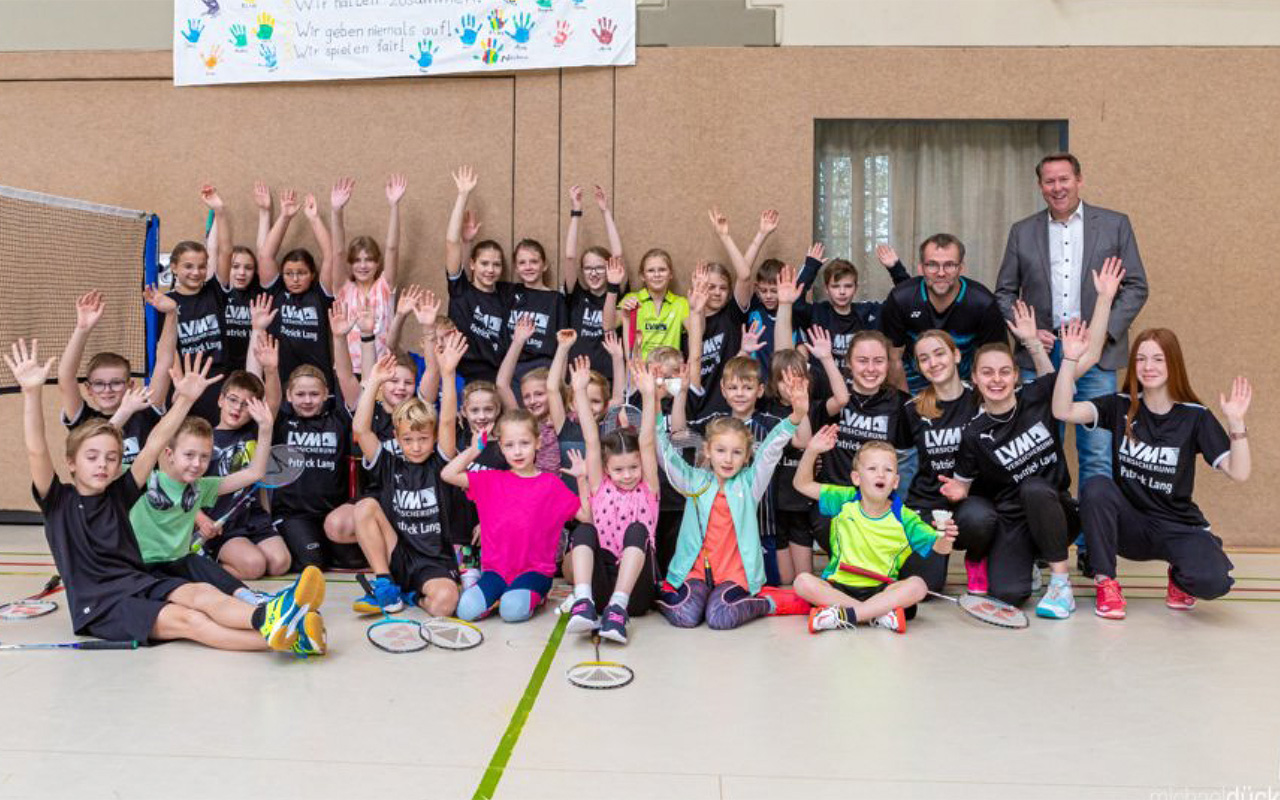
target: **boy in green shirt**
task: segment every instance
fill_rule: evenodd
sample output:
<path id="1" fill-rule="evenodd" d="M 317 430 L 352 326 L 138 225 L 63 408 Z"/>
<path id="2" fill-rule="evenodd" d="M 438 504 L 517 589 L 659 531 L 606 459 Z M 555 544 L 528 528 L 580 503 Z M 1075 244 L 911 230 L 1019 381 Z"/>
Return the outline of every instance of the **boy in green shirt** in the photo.
<path id="1" fill-rule="evenodd" d="M 891 444 L 875 441 L 863 443 L 856 456 L 851 476 L 853 487 L 819 484 L 814 479 L 814 468 L 818 455 L 833 449 L 836 443 L 836 426 L 825 426 L 811 439 L 797 467 L 793 484 L 798 492 L 819 502 L 819 510 L 831 517 L 831 559 L 821 578 L 804 572 L 795 577 L 795 593 L 815 606 L 810 615 L 809 632 L 851 627 L 858 621 L 905 634 L 907 617 L 904 609 L 922 601 L 928 592 L 924 580 L 917 576 L 886 584 L 873 578 L 839 569 L 844 564 L 894 578 L 912 551 L 925 557 L 931 550 L 944 554 L 950 553 L 957 532 L 956 523 L 948 518 L 939 532 L 925 523 L 894 494 L 898 481 L 896 453 Z"/>

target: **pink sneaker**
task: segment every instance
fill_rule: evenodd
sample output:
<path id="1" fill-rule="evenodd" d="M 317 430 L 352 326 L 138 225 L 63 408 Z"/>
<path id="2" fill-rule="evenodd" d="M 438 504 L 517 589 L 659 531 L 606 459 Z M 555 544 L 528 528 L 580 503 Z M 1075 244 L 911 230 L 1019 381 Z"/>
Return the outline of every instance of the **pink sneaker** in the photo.
<path id="1" fill-rule="evenodd" d="M 812 607 L 808 602 L 801 598 L 792 590 L 782 589 L 775 587 L 763 586 L 757 596 L 771 598 L 776 608 L 771 614 L 776 616 L 793 615 L 808 615 Z"/>
<path id="2" fill-rule="evenodd" d="M 1190 595 L 1177 586 L 1172 577 L 1172 568 L 1170 567 L 1168 571 L 1168 578 L 1165 603 L 1168 608 L 1176 610 L 1188 610 L 1193 609 L 1197 602 L 1196 598 Z"/>
<path id="3" fill-rule="evenodd" d="M 970 594 L 981 595 L 987 595 L 989 588 L 987 566 L 986 558 L 976 561 L 964 560 L 967 582 L 967 590 Z"/>
<path id="4" fill-rule="evenodd" d="M 1095 614 L 1106 619 L 1124 619 L 1126 615 L 1126 603 L 1119 584 L 1116 580 L 1108 578 L 1100 580 L 1096 583 Z"/>

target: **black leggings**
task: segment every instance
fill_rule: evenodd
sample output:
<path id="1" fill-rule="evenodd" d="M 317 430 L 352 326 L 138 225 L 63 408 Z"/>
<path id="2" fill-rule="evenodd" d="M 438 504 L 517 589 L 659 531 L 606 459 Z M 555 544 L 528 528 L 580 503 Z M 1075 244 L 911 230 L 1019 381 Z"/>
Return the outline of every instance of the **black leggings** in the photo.
<path id="1" fill-rule="evenodd" d="M 1051 563 L 1065 561 L 1068 554 L 1068 546 L 1080 530 L 1080 521 L 1076 504 L 1068 492 L 1062 492 L 1050 482 L 1040 477 L 1030 477 L 1018 485 L 1018 504 L 999 509 L 999 521 L 988 559 L 988 576 L 991 595 L 1014 605 L 1022 604 L 1031 594 L 1031 573 L 1037 557 Z"/>
<path id="2" fill-rule="evenodd" d="M 683 508 L 673 509 L 660 509 L 655 534 L 655 555 L 656 572 L 660 579 L 665 578 L 671 561 L 674 555 L 684 512 Z"/>
<path id="3" fill-rule="evenodd" d="M 1155 519 L 1135 509 L 1112 478 L 1097 476 L 1085 482 L 1080 492 L 1080 514 L 1088 547 L 1090 563 L 1098 575 L 1116 577 L 1116 554 L 1135 561 L 1162 560 L 1170 564 L 1174 582 L 1188 594 L 1209 601 L 1227 594 L 1235 580 L 1229 575 L 1234 566 L 1223 550 L 1221 540 L 1208 529 Z"/>
<path id="4" fill-rule="evenodd" d="M 589 524 L 580 524 L 573 531 L 571 537 L 571 547 L 587 546 L 593 550 L 593 570 L 591 581 L 593 599 L 598 612 L 603 612 L 616 586 L 619 569 L 619 560 L 612 552 L 599 546 L 597 529 Z M 626 612 L 632 617 L 644 615 L 652 606 L 656 596 L 657 578 L 655 561 L 649 544 L 648 531 L 640 522 L 630 524 L 624 533 L 624 550 L 635 547 L 644 553 L 644 563 L 635 584 L 631 590 Z M 583 576 L 574 576 L 580 583 Z"/>
<path id="5" fill-rule="evenodd" d="M 965 561 L 979 562 L 987 557 L 996 534 L 999 518 L 995 508 L 989 500 L 979 497 L 969 497 L 956 508 L 954 518 L 959 531 L 953 549 L 963 550 Z M 899 572 L 899 579 L 915 576 L 921 577 L 931 591 L 941 592 L 945 584 L 949 559 L 948 555 L 932 552 L 925 558 L 913 552 L 908 558 Z M 931 523 L 929 512 L 921 512 L 922 518 Z"/>

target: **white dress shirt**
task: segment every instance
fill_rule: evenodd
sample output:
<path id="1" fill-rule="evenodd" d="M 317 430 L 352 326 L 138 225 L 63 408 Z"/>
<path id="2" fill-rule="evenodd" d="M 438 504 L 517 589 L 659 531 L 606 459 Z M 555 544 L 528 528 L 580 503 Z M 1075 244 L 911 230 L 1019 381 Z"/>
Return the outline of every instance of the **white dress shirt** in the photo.
<path id="1" fill-rule="evenodd" d="M 1059 328 L 1071 320 L 1081 318 L 1080 298 L 1081 278 L 1083 266 L 1083 204 L 1082 200 L 1065 221 L 1056 221 L 1050 213 L 1048 220 L 1049 254 L 1054 327 Z"/>

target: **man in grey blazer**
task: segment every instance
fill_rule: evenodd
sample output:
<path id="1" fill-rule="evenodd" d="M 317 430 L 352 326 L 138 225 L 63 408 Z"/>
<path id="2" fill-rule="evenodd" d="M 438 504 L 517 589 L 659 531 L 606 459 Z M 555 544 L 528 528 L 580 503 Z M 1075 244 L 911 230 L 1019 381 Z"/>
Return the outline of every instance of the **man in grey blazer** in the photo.
<path id="1" fill-rule="evenodd" d="M 1054 153 L 1043 158 L 1036 167 L 1037 180 L 1048 208 L 1012 224 L 994 292 L 1003 314 L 1011 320 L 1013 304 L 1019 297 L 1035 308 L 1040 336 L 1056 367 L 1060 363 L 1061 349 L 1054 332 L 1071 319 L 1090 320 L 1096 299 L 1091 273 L 1100 269 L 1105 258 L 1120 257 L 1126 275 L 1113 303 L 1106 344 L 1099 363 L 1076 380 L 1076 400 L 1084 400 L 1116 391 L 1116 370 L 1126 364 L 1128 356 L 1128 329 L 1147 300 L 1148 285 L 1132 227 L 1126 214 L 1084 204 L 1078 196 L 1083 183 L 1079 160 L 1069 153 Z M 1110 433 L 1077 426 L 1078 486 L 1094 475 L 1111 475 Z M 1017 355 L 1026 375 L 1032 361 L 1024 350 Z"/>

